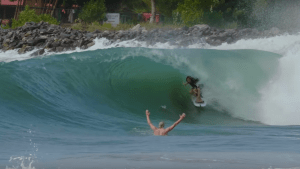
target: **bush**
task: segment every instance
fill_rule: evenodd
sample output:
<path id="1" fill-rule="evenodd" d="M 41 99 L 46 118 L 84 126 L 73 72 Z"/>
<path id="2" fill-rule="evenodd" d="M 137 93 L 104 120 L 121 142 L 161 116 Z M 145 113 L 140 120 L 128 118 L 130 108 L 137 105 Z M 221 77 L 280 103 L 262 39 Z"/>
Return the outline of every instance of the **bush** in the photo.
<path id="1" fill-rule="evenodd" d="M 4 29 L 9 29 L 10 28 L 8 24 L 4 25 L 1 25 L 1 28 Z"/>
<path id="2" fill-rule="evenodd" d="M 19 19 L 17 20 L 13 19 L 12 22 L 12 27 L 13 29 L 19 27 L 23 26 L 26 22 L 33 22 L 37 23 L 41 21 L 48 22 L 50 24 L 58 24 L 57 20 L 50 15 L 47 14 L 37 15 L 35 10 L 33 9 L 31 10 L 28 5 L 24 8 L 26 9 L 19 14 Z"/>
<path id="3" fill-rule="evenodd" d="M 219 2 L 219 0 L 208 0 L 204 1 L 192 0 L 184 0 L 184 2 L 179 4 L 177 10 L 176 10 L 180 15 L 182 20 L 185 25 L 190 26 L 197 24 L 202 24 L 207 22 L 207 19 L 212 18 L 216 19 L 215 18 L 215 17 L 219 18 L 219 14 L 213 12 L 213 7 L 217 5 Z M 208 15 L 213 15 L 211 16 L 206 16 Z"/>
<path id="4" fill-rule="evenodd" d="M 79 15 L 79 17 L 82 21 L 86 23 L 90 23 L 96 21 L 100 21 L 104 19 L 106 15 L 105 16 L 106 8 L 104 2 L 104 0 L 95 0 L 97 1 L 92 0 L 86 3 L 85 3 L 82 9 L 82 11 Z"/>

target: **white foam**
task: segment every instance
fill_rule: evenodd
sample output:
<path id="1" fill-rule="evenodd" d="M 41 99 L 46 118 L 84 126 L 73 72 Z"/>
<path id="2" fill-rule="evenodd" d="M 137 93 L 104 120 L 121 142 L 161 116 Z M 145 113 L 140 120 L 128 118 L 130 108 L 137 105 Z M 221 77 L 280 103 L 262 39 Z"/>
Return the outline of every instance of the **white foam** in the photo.
<path id="1" fill-rule="evenodd" d="M 278 71 L 274 76 L 260 91 L 261 95 L 261 99 L 258 104 L 257 110 L 259 117 L 259 121 L 271 125 L 300 125 L 300 79 L 300 34 L 296 35 L 286 35 L 278 36 L 270 38 L 266 38 L 250 40 L 241 40 L 234 44 L 223 44 L 217 47 L 212 47 L 212 49 L 230 50 L 231 49 L 251 49 L 267 51 L 276 53 L 282 55 L 283 57 L 279 59 L 279 64 Z"/>
<path id="2" fill-rule="evenodd" d="M 258 111 L 262 112 L 261 113 L 261 118 L 262 122 L 272 125 L 300 125 L 300 87 L 299 89 L 300 83 L 300 49 L 300 45 L 296 46 L 298 47 L 293 48 L 282 57 L 279 61 L 279 65 L 278 72 L 272 80 L 262 88 L 260 92 L 262 96 L 259 107 Z"/>
<path id="3" fill-rule="evenodd" d="M 267 38 L 253 39 L 243 40 L 245 39 L 240 40 L 233 44 L 230 44 L 224 43 L 220 46 L 215 47 L 211 47 L 211 49 L 225 50 L 248 49 L 252 49 L 266 51 L 275 53 L 283 55 L 294 49 L 299 46 L 300 42 L 300 34 L 294 35 L 289 35 L 284 35 Z"/>
<path id="4" fill-rule="evenodd" d="M 11 167 L 6 166 L 6 169 L 35 169 L 35 167 L 33 165 L 35 157 L 34 156 L 30 154 L 29 156 L 25 156 L 15 157 L 14 156 L 10 157 L 10 158 L 9 162 L 13 164 L 12 165 Z"/>

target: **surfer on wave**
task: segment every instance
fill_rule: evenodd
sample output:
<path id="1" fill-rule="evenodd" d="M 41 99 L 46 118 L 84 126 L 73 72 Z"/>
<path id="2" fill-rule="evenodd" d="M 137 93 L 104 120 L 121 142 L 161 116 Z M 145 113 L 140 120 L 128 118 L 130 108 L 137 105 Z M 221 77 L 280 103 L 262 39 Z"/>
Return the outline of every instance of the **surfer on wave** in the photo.
<path id="1" fill-rule="evenodd" d="M 190 90 L 190 94 L 195 96 L 196 98 L 197 96 L 196 102 L 199 103 L 204 103 L 204 102 L 201 97 L 201 94 L 200 87 L 196 85 L 199 80 L 199 79 L 191 77 L 192 76 L 187 76 L 186 79 L 186 83 L 183 83 L 184 87 L 185 86 L 188 84 L 193 88 Z"/>
<path id="2" fill-rule="evenodd" d="M 147 109 L 146 112 L 147 121 L 149 125 L 154 132 L 154 135 L 159 135 L 161 136 L 169 134 L 167 133 L 169 132 L 177 125 L 183 120 L 183 117 L 184 119 L 186 115 L 185 114 L 184 112 L 182 115 L 179 115 L 180 117 L 178 121 L 177 121 L 171 126 L 165 129 L 164 127 L 164 123 L 163 121 L 159 123 L 159 128 L 157 128 L 151 123 L 150 119 L 149 115 L 150 117 L 150 113 Z"/>

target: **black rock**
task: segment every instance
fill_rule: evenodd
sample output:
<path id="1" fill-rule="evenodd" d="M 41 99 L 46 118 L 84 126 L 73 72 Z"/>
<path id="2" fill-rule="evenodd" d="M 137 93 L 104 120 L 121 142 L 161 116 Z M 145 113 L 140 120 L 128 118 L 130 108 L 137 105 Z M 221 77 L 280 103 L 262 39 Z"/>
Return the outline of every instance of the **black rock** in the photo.
<path id="1" fill-rule="evenodd" d="M 56 41 L 52 43 L 52 47 L 59 47 L 61 43 L 58 41 Z"/>
<path id="2" fill-rule="evenodd" d="M 18 41 L 13 41 L 9 46 L 9 48 L 14 49 L 12 48 L 16 48 L 14 47 L 20 42 Z"/>
<path id="3" fill-rule="evenodd" d="M 93 32 L 93 34 L 98 33 L 96 34 L 101 33 L 101 31 L 97 29 Z"/>
<path id="4" fill-rule="evenodd" d="M 31 51 L 35 48 L 33 47 L 29 47 L 31 46 L 22 45 L 24 46 L 20 49 L 18 51 L 19 54 L 23 54 L 29 51 Z"/>
<path id="5" fill-rule="evenodd" d="M 50 52 L 56 52 L 56 48 L 54 47 L 52 48 L 51 48 L 47 51 Z"/>
<path id="6" fill-rule="evenodd" d="M 50 34 L 52 33 L 47 30 L 45 29 L 40 29 L 40 34 L 43 35 Z"/>
<path id="7" fill-rule="evenodd" d="M 89 48 L 85 45 L 84 45 L 80 47 L 80 49 L 84 49 L 82 50 Z"/>
<path id="8" fill-rule="evenodd" d="M 46 43 L 44 47 L 47 48 L 52 48 L 53 46 L 52 42 L 53 44 L 53 42 L 50 41 Z"/>
<path id="9" fill-rule="evenodd" d="M 71 30 L 72 32 L 71 28 L 67 28 L 65 32 L 65 33 L 70 34 L 71 34 Z"/>
<path id="10" fill-rule="evenodd" d="M 96 42 L 93 42 L 89 43 L 86 45 L 87 47 L 88 48 L 96 44 L 94 43 Z"/>
<path id="11" fill-rule="evenodd" d="M 233 39 L 230 37 L 229 37 L 224 41 L 227 42 L 229 44 L 233 42 Z"/>
<path id="12" fill-rule="evenodd" d="M 39 43 L 44 42 L 47 40 L 44 38 L 37 38 L 35 39 L 31 39 L 27 41 L 27 44 L 30 46 L 34 46 Z"/>
<path id="13" fill-rule="evenodd" d="M 188 31 L 190 29 L 186 26 L 183 26 L 181 29 L 185 31 Z"/>
<path id="14" fill-rule="evenodd" d="M 71 35 L 70 34 L 62 33 L 60 34 L 60 38 L 64 39 L 65 38 L 69 38 Z"/>
<path id="15" fill-rule="evenodd" d="M 8 32 L 6 36 L 5 37 L 5 38 L 9 38 L 13 36 L 14 32 Z"/>
<path id="16" fill-rule="evenodd" d="M 56 51 L 59 52 L 65 51 L 64 50 L 64 48 L 62 47 L 56 47 Z"/>
<path id="17" fill-rule="evenodd" d="M 17 48 L 21 48 L 23 46 L 24 42 L 20 42 L 14 47 Z"/>
<path id="18" fill-rule="evenodd" d="M 92 33 L 89 33 L 85 34 L 85 36 L 88 40 L 89 39 L 93 37 L 93 34 Z"/>
<path id="19" fill-rule="evenodd" d="M 84 41 L 82 40 L 84 39 L 80 39 L 77 44 L 79 48 L 80 47 L 82 46 Z"/>
<path id="20" fill-rule="evenodd" d="M 30 56 L 39 56 L 45 53 L 45 50 L 43 49 L 41 49 L 31 54 Z"/>

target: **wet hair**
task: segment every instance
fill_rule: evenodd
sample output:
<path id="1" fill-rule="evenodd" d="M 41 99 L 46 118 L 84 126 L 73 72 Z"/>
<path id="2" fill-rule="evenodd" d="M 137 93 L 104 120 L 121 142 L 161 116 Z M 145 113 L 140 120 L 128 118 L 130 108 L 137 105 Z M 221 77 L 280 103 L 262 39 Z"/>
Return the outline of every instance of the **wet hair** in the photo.
<path id="1" fill-rule="evenodd" d="M 163 128 L 164 126 L 164 122 L 162 120 L 159 124 L 159 128 Z"/>
<path id="2" fill-rule="evenodd" d="M 190 76 L 187 76 L 186 79 L 187 82 L 187 79 L 191 79 L 191 83 L 195 84 L 200 80 L 198 78 L 194 78 Z"/>

